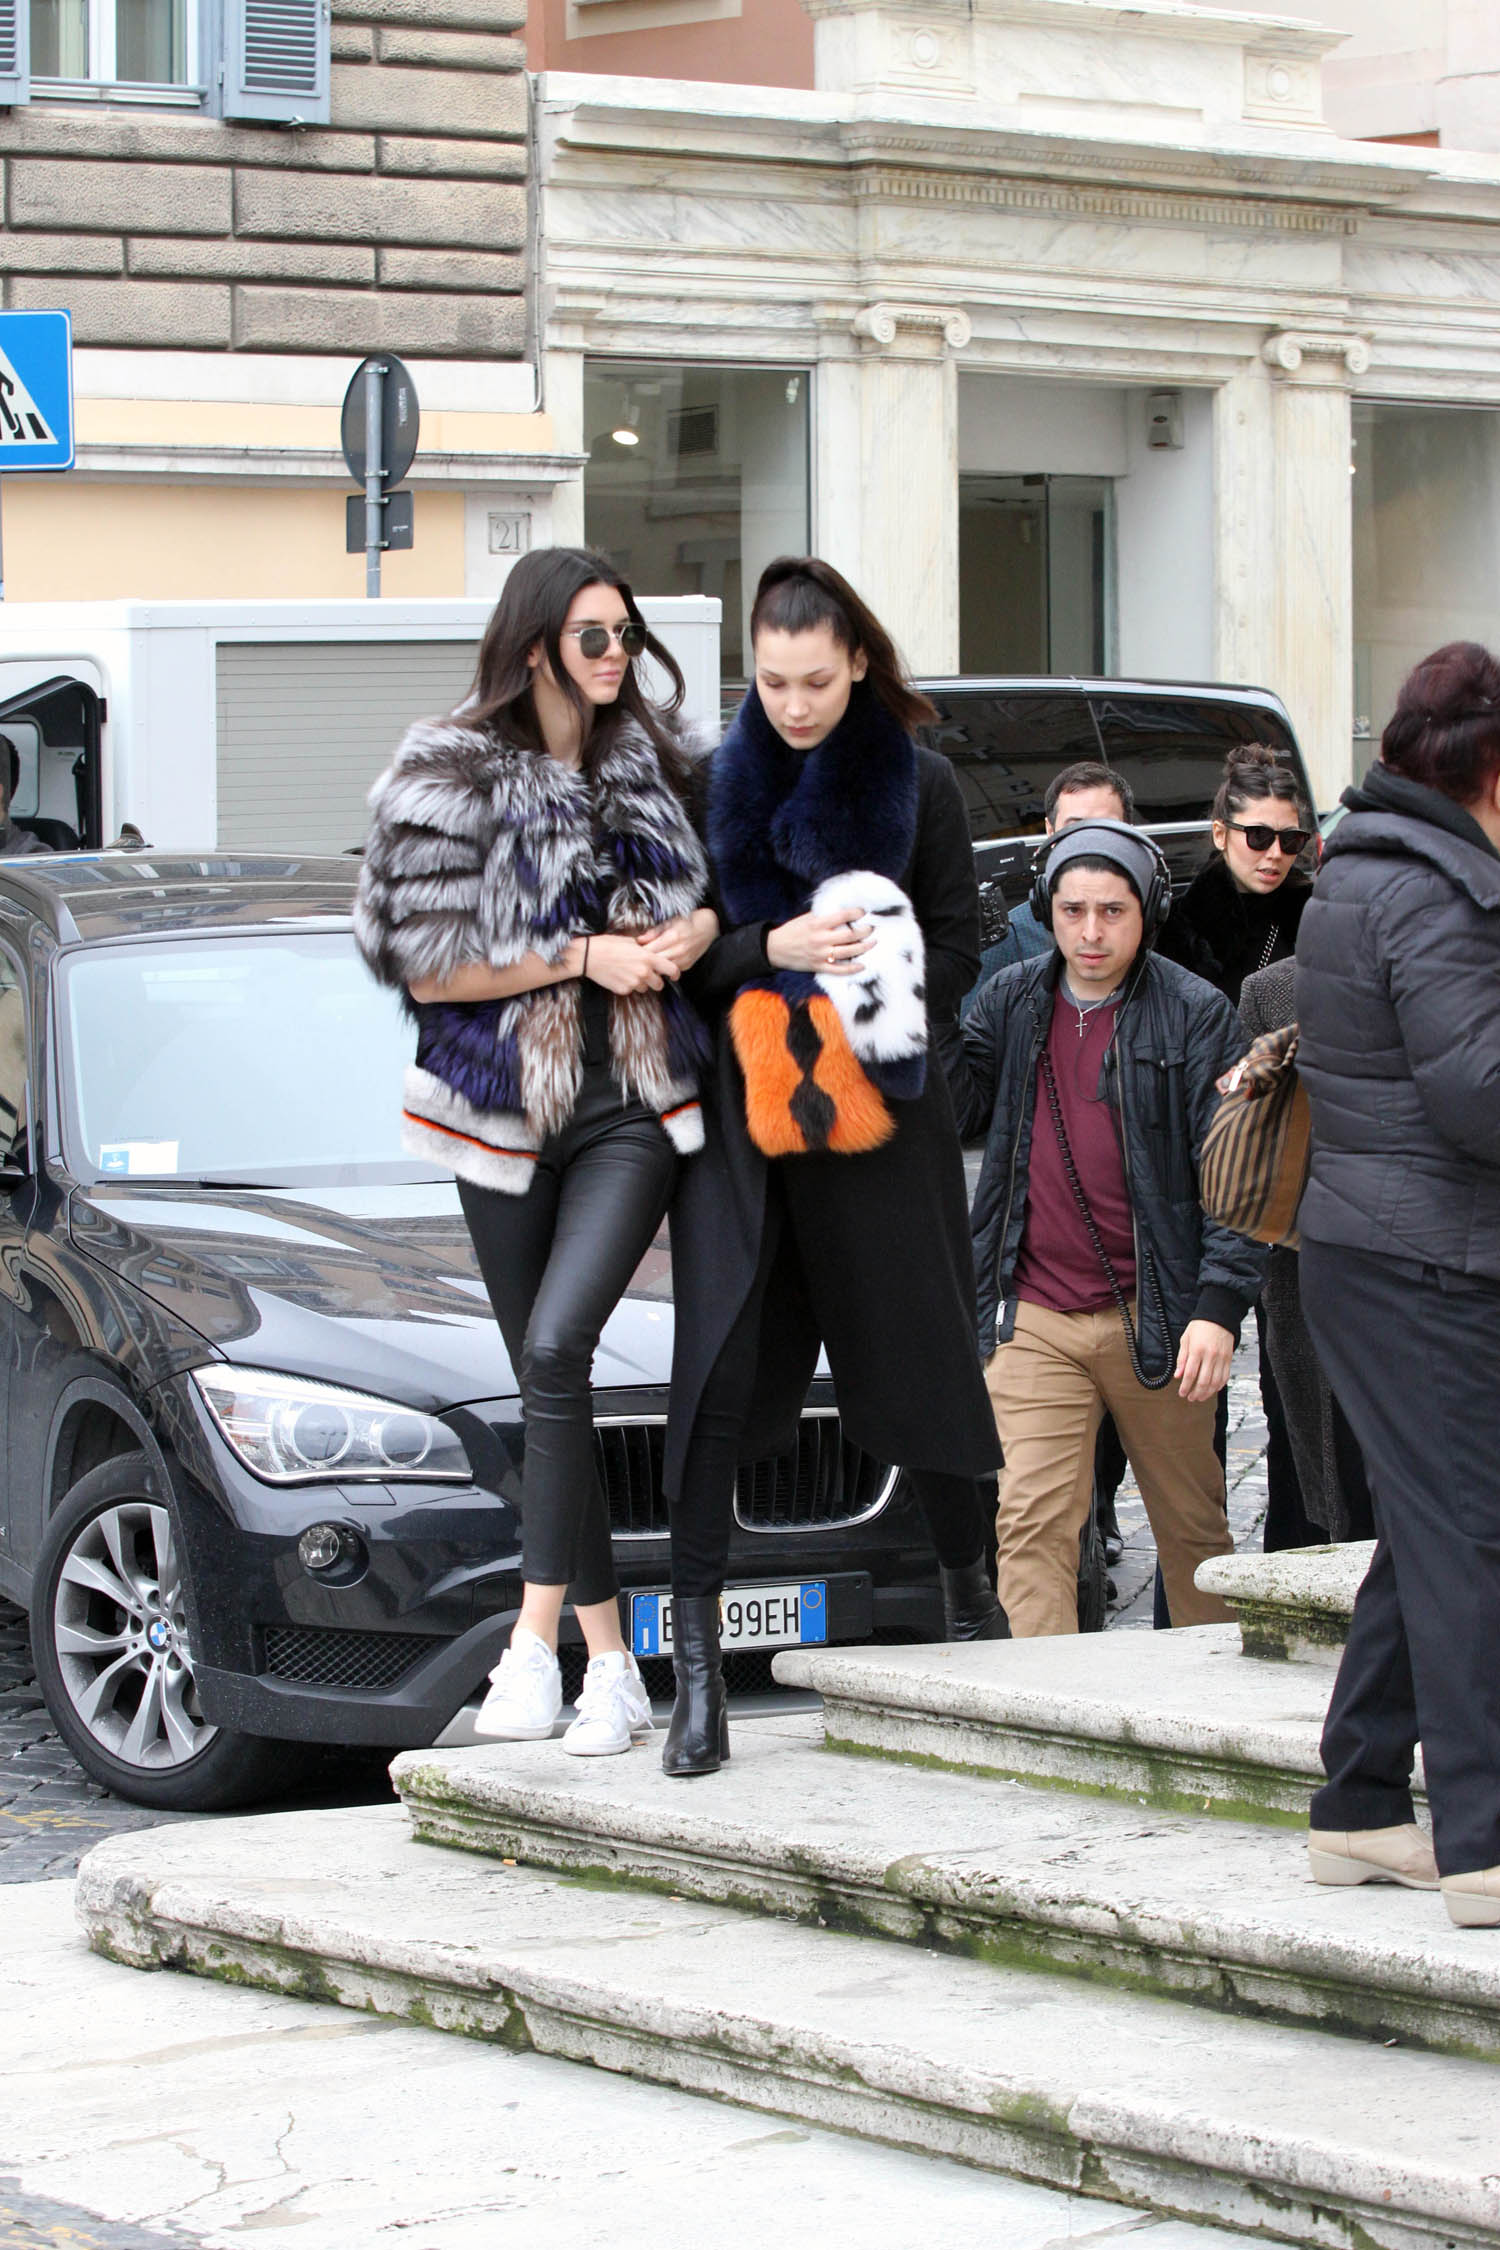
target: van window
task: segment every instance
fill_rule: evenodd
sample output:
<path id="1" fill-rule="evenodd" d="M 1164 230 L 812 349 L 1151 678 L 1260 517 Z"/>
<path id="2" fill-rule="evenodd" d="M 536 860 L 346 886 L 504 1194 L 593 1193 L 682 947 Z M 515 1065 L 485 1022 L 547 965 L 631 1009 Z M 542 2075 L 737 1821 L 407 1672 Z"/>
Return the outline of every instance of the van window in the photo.
<path id="1" fill-rule="evenodd" d="M 1302 766 L 1293 738 L 1274 713 L 1250 704 L 1168 695 L 1105 693 L 1094 695 L 953 689 L 928 691 L 940 714 L 937 725 L 925 731 L 931 745 L 949 757 L 955 767 L 975 843 L 1042 833 L 1046 787 L 1061 769 L 1076 762 L 1101 759 L 1120 771 L 1134 791 L 1139 819 L 1150 824 L 1204 821 L 1220 782 L 1226 752 L 1236 744 L 1262 740 L 1286 752 L 1300 774 Z"/>
<path id="2" fill-rule="evenodd" d="M 1043 803 L 1047 785 L 1065 766 L 1101 755 L 1086 701 L 1080 696 L 958 690 L 928 692 L 939 713 L 937 725 L 923 731 L 930 745 L 948 757 L 956 770 L 974 842 L 1041 833 L 1044 824 Z"/>
<path id="3" fill-rule="evenodd" d="M 24 986 L 9 956 L 0 951 L 0 1156 L 8 1158 L 14 1154 L 26 1160 L 28 1060 Z"/>

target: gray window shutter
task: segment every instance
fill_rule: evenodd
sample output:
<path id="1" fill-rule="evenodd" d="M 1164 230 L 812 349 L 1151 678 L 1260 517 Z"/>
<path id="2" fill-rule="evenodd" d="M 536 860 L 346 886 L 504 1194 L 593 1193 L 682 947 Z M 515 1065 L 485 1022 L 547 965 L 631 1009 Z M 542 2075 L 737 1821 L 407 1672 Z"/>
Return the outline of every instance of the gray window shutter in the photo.
<path id="1" fill-rule="evenodd" d="M 29 36 L 30 0 L 0 0 L 0 106 L 13 106 L 30 101 Z"/>
<path id="2" fill-rule="evenodd" d="M 329 114 L 330 0 L 227 0 L 224 12 L 223 114 L 229 118 L 326 124 Z"/>

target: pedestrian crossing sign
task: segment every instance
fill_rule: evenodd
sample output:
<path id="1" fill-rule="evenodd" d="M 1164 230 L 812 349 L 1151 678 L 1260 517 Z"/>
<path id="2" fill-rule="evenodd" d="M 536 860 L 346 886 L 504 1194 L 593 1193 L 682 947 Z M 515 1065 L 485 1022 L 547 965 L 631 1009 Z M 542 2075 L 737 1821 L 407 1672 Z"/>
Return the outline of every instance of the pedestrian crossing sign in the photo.
<path id="1" fill-rule="evenodd" d="M 65 310 L 0 312 L 0 478 L 14 473 L 70 469 L 74 462 L 71 315 Z"/>

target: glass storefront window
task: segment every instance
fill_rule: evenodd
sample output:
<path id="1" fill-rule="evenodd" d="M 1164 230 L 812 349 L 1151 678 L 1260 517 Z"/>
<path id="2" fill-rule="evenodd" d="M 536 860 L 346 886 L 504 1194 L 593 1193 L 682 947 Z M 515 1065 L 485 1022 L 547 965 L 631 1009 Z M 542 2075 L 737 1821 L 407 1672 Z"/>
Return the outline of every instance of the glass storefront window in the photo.
<path id="1" fill-rule="evenodd" d="M 705 594 L 723 600 L 721 663 L 726 680 L 746 677 L 748 605 L 760 572 L 776 555 L 809 551 L 809 371 L 795 368 L 764 369 L 595 360 L 585 365 L 585 537 L 612 557 L 640 595 Z"/>
<path id="2" fill-rule="evenodd" d="M 1444 643 L 1465 638 L 1500 648 L 1500 409 L 1358 402 L 1354 406 L 1353 593 L 1355 772 L 1365 771 L 1394 708 L 1399 685 L 1416 662 Z"/>
<path id="3" fill-rule="evenodd" d="M 1039 474 L 963 476 L 959 488 L 960 586 L 960 669 L 967 674 L 1107 675 L 1113 668 L 1114 493 L 1108 477 Z"/>

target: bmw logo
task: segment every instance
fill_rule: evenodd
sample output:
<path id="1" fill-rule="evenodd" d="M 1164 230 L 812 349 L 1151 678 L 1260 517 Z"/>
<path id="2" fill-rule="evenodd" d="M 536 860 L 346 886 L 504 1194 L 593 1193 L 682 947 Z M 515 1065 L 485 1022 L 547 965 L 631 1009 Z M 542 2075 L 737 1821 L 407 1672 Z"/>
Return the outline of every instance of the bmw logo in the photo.
<path id="1" fill-rule="evenodd" d="M 169 1647 L 171 1639 L 170 1629 L 164 1620 L 156 1619 L 149 1626 L 146 1637 L 148 1644 L 155 1653 L 162 1653 Z"/>

